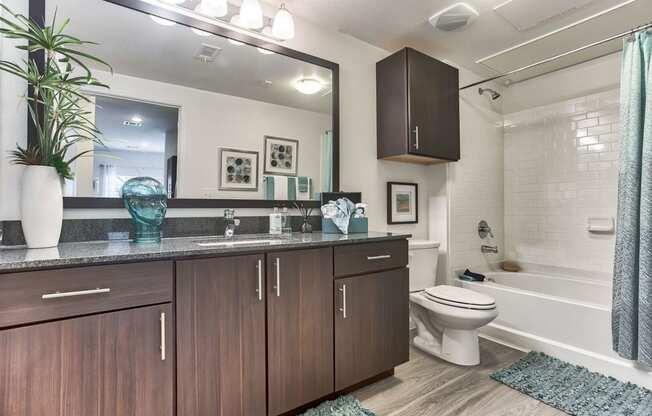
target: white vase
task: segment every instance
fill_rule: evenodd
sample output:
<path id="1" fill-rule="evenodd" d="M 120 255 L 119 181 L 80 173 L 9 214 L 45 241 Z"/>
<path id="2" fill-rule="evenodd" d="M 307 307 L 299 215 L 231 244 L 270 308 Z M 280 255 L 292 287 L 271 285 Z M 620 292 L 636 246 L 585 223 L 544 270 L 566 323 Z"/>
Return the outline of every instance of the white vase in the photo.
<path id="1" fill-rule="evenodd" d="M 62 181 L 55 168 L 47 166 L 26 166 L 23 175 L 21 194 L 21 220 L 23 232 L 28 248 L 45 248 L 58 246 L 62 226 L 63 214 L 63 204 Z"/>

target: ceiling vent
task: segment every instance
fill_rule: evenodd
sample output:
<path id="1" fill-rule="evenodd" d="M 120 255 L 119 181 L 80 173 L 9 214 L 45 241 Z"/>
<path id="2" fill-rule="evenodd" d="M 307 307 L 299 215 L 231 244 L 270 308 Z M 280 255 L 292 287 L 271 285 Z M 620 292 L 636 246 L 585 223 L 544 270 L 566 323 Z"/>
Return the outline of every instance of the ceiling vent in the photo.
<path id="1" fill-rule="evenodd" d="M 471 6 L 465 3 L 456 3 L 438 12 L 430 17 L 429 20 L 430 24 L 436 28 L 443 31 L 461 31 L 465 29 L 479 16 L 478 12 Z"/>
<path id="2" fill-rule="evenodd" d="M 543 1 L 537 0 L 508 0 L 494 7 L 494 11 L 507 21 L 519 31 L 525 31 L 547 23 L 556 18 L 586 6 L 596 1 L 594 0 L 547 0 Z"/>
<path id="3" fill-rule="evenodd" d="M 220 52 L 221 52 L 222 48 L 213 45 L 205 44 L 201 44 L 201 48 L 194 58 L 202 62 L 207 63 L 211 63 L 215 61 Z"/>

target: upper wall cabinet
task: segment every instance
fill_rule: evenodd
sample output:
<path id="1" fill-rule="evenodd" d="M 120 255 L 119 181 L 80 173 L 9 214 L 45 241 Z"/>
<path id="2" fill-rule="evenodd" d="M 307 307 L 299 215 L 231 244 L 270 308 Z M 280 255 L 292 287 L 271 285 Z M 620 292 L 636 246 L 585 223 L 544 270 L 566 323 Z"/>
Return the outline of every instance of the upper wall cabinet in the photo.
<path id="1" fill-rule="evenodd" d="M 405 48 L 377 63 L 377 154 L 379 159 L 425 164 L 431 164 L 449 161 L 456 161 L 460 159 L 459 86 L 459 75 L 457 69 L 411 48 Z"/>

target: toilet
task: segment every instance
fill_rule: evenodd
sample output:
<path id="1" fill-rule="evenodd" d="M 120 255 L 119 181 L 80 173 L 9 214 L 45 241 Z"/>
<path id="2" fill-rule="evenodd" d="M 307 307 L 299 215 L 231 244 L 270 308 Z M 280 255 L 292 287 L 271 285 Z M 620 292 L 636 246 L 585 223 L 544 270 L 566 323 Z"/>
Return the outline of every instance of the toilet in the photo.
<path id="1" fill-rule="evenodd" d="M 439 242 L 420 240 L 409 240 L 410 295 L 410 312 L 411 328 L 416 328 L 416 333 L 412 339 L 412 344 L 423 351 L 447 361 L 464 366 L 471 366 L 480 364 L 478 329 L 494 320 L 499 315 L 494 299 L 487 295 L 472 291 L 464 288 L 446 285 L 435 286 L 439 246 Z"/>

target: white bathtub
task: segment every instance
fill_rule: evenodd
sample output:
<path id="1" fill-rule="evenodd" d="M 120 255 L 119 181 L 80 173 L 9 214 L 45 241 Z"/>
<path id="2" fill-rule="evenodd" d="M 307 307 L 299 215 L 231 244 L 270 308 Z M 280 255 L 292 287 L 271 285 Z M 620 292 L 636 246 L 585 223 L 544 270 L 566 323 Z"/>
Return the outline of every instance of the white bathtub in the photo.
<path id="1" fill-rule="evenodd" d="M 481 330 L 481 336 L 523 349 L 541 351 L 559 358 L 625 381 L 629 381 L 652 389 L 652 370 L 639 367 L 615 354 L 611 347 L 611 286 L 603 281 L 533 273 L 485 272 L 488 281 L 482 283 L 458 281 L 463 287 L 490 295 L 496 300 L 500 316 L 493 322 Z"/>

